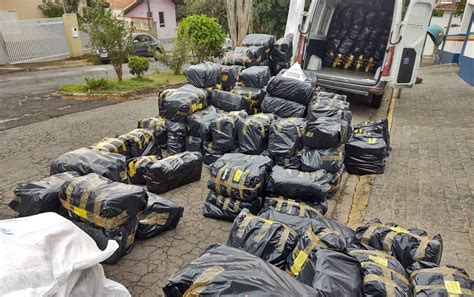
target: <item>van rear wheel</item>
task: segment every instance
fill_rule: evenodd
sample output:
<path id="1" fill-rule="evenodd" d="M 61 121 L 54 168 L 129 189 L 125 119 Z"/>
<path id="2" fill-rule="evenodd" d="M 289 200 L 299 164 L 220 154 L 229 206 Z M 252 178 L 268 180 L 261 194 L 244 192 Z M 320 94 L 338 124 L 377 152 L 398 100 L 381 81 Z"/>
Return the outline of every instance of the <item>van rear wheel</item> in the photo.
<path id="1" fill-rule="evenodd" d="M 371 106 L 374 108 L 380 108 L 384 95 L 385 94 L 380 94 L 382 95 L 372 95 L 371 102 Z"/>

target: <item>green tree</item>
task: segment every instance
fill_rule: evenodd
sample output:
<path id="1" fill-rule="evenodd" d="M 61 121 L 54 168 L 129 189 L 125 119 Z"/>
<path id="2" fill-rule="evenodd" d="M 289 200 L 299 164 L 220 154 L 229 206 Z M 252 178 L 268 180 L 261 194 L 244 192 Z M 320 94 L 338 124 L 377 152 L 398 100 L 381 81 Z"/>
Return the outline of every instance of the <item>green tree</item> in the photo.
<path id="1" fill-rule="evenodd" d="M 149 70 L 149 62 L 147 58 L 138 56 L 130 56 L 128 60 L 129 60 L 128 64 L 130 71 L 131 75 L 136 75 L 138 79 L 142 78 L 144 73 Z"/>
<path id="2" fill-rule="evenodd" d="M 192 15 L 205 15 L 209 17 L 213 17 L 217 19 L 218 23 L 221 25 L 225 32 L 229 31 L 228 30 L 227 23 L 227 19 L 226 12 L 224 4 L 224 0 L 185 0 L 183 5 L 177 5 L 177 19 L 180 20 Z"/>
<path id="3" fill-rule="evenodd" d="M 85 7 L 82 12 L 82 30 L 88 33 L 93 47 L 97 49 L 105 49 L 108 54 L 115 71 L 118 81 L 122 81 L 123 72 L 122 65 L 126 60 L 132 49 L 132 39 L 131 32 L 134 30 L 126 22 L 113 15 L 112 11 L 104 6 L 103 0 L 99 0 L 92 7 Z"/>
<path id="4" fill-rule="evenodd" d="M 290 0 L 262 0 L 254 2 L 252 32 L 271 34 L 279 37 L 283 37 L 286 26 L 287 17 L 289 9 Z"/>
<path id="5" fill-rule="evenodd" d="M 173 71 L 175 75 L 181 74 L 183 65 L 188 61 L 189 52 L 189 48 L 187 44 L 182 39 L 177 39 L 175 46 L 172 52 L 168 53 L 164 51 L 155 51 L 154 56 L 156 59 L 164 64 Z"/>
<path id="6" fill-rule="evenodd" d="M 46 17 L 51 18 L 56 17 L 60 17 L 63 15 L 64 11 L 63 7 L 62 2 L 61 0 L 42 0 L 42 4 L 38 5 L 38 7 Z M 73 12 L 77 13 L 78 11 L 78 0 L 64 0 L 65 8 L 66 8 L 66 12 L 70 13 Z"/>
<path id="7" fill-rule="evenodd" d="M 196 60 L 196 62 L 203 62 L 213 57 L 222 55 L 223 51 L 223 45 L 225 40 L 225 36 L 220 25 L 215 18 L 211 18 L 204 15 L 193 15 L 182 20 L 177 31 L 177 39 L 187 44 Z"/>

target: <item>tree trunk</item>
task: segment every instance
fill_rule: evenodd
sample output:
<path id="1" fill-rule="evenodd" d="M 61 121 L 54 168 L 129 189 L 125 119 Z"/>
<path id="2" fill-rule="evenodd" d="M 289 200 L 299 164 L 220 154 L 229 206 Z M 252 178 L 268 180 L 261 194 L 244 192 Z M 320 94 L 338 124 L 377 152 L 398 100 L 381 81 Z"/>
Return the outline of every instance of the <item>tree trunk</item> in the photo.
<path id="1" fill-rule="evenodd" d="M 122 70 L 122 65 L 121 63 L 119 64 L 115 64 L 113 65 L 117 78 L 118 82 L 122 82 L 123 71 Z"/>
<path id="2" fill-rule="evenodd" d="M 233 43 L 234 48 L 240 45 L 247 34 L 249 27 L 250 22 L 252 15 L 253 0 L 225 0 L 225 7 L 226 5 L 228 23 L 230 35 Z"/>

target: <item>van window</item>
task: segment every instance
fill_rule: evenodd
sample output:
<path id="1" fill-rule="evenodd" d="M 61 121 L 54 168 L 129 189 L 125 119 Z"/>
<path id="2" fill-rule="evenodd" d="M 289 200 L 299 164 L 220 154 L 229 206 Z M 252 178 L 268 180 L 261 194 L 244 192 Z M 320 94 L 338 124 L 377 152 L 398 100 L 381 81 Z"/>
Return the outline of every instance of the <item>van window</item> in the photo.
<path id="1" fill-rule="evenodd" d="M 333 14 L 335 10 L 335 6 L 332 4 L 325 1 L 320 1 L 317 6 L 314 14 L 312 27 L 311 34 L 311 39 L 325 40 L 327 36 Z"/>

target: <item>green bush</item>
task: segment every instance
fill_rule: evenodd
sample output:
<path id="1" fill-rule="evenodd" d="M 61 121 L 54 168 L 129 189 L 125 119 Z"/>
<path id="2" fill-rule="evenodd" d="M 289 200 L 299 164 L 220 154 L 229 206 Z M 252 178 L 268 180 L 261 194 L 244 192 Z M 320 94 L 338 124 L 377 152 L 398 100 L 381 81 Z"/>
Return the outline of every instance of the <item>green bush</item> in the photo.
<path id="1" fill-rule="evenodd" d="M 434 9 L 432 13 L 432 16 L 435 17 L 442 17 L 444 14 L 444 10 L 438 9 Z"/>
<path id="2" fill-rule="evenodd" d="M 130 71 L 130 73 L 137 76 L 137 78 L 142 78 L 144 73 L 149 70 L 149 62 L 147 58 L 138 56 L 131 56 L 130 55 L 128 64 Z"/>
<path id="3" fill-rule="evenodd" d="M 168 53 L 159 51 L 154 51 L 154 57 L 159 61 L 164 64 L 170 69 L 172 70 L 175 75 L 180 74 L 182 70 L 182 66 L 188 61 L 189 53 L 189 49 L 187 44 L 181 40 L 177 39 L 175 46 L 172 52 Z"/>
<path id="4" fill-rule="evenodd" d="M 225 36 L 221 26 L 215 18 L 211 18 L 203 15 L 192 15 L 182 20 L 177 31 L 177 39 L 181 42 L 187 44 L 196 60 L 195 62 L 199 63 L 208 60 L 212 57 L 221 56 L 223 53 L 223 45 L 225 41 Z"/>
<path id="5" fill-rule="evenodd" d="M 38 8 L 42 11 L 43 15 L 49 18 L 57 17 L 61 17 L 63 15 L 64 11 L 63 6 L 61 0 L 42 0 L 42 4 L 38 5 Z M 78 0 L 64 0 L 65 7 L 67 12 L 69 13 L 78 11 Z"/>
<path id="6" fill-rule="evenodd" d="M 84 86 L 89 92 L 92 91 L 103 89 L 105 89 L 108 85 L 109 84 L 107 79 L 102 77 L 101 78 L 85 77 L 84 80 L 85 80 L 85 84 Z"/>

